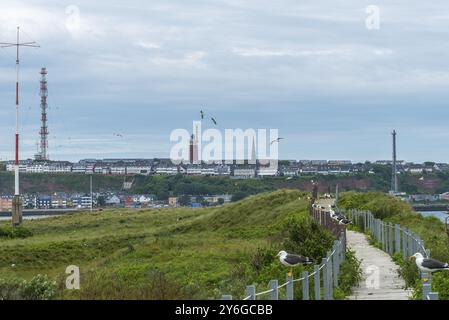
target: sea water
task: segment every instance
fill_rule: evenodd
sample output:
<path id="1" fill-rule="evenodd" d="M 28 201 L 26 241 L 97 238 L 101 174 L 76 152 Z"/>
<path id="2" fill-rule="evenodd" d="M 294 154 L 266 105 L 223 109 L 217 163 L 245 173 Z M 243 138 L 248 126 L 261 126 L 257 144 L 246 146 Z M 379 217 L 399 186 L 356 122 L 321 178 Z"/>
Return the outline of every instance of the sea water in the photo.
<path id="1" fill-rule="evenodd" d="M 432 216 L 439 218 L 441 221 L 445 222 L 446 217 L 448 217 L 448 213 L 445 211 L 423 211 L 418 213 L 422 214 L 421 215 L 425 217 Z"/>

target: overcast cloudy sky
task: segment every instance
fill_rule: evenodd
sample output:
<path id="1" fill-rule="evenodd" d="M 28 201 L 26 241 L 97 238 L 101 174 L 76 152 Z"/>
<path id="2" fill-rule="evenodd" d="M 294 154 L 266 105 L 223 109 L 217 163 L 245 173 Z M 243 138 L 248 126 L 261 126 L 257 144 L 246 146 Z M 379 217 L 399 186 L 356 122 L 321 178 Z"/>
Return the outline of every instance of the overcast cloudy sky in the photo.
<path id="1" fill-rule="evenodd" d="M 170 148 L 169 134 L 175 128 L 190 128 L 202 109 L 218 120 L 218 128 L 278 128 L 280 137 L 286 137 L 279 146 L 280 157 L 291 159 L 349 159 L 357 161 L 391 158 L 390 133 L 394 128 L 398 131 L 398 157 L 410 161 L 431 160 L 449 162 L 449 3 L 445 0 L 432 1 L 432 5 L 422 1 L 302 0 L 240 0 L 60 1 L 40 0 L 23 2 L 0 0 L 0 42 L 14 41 L 16 25 L 22 26 L 24 41 L 38 41 L 40 49 L 24 48 L 22 56 L 22 107 L 21 111 L 22 157 L 31 157 L 36 151 L 39 127 L 39 72 L 42 65 L 48 68 L 50 152 L 52 159 L 77 160 L 81 158 L 140 157 L 168 157 Z M 0 49 L 0 159 L 13 159 L 15 58 L 13 49 Z M 380 29 L 366 28 L 367 8 L 370 4 L 380 8 Z"/>

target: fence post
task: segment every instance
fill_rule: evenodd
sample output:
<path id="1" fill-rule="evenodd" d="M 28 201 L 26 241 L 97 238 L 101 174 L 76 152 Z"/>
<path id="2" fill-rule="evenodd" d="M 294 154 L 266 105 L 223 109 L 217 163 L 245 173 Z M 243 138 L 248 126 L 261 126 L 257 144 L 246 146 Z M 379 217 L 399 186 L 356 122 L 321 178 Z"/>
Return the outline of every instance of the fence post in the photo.
<path id="1" fill-rule="evenodd" d="M 334 241 L 333 249 L 334 253 L 332 257 L 333 267 L 333 283 L 334 287 L 338 287 L 338 269 L 337 271 L 339 261 L 338 252 L 338 241 Z"/>
<path id="2" fill-rule="evenodd" d="M 389 246 L 390 252 L 391 257 L 394 253 L 393 238 L 394 235 L 393 230 L 393 225 L 394 224 L 390 223 L 390 248 Z"/>
<path id="3" fill-rule="evenodd" d="M 223 295 L 222 298 L 222 300 L 232 300 L 232 295 Z"/>
<path id="4" fill-rule="evenodd" d="M 381 248 L 383 251 L 385 247 L 385 243 L 384 239 L 385 237 L 384 230 L 384 226 L 382 221 L 380 221 L 380 225 L 381 233 L 380 231 L 381 239 Z"/>
<path id="5" fill-rule="evenodd" d="M 429 284 L 423 284 L 422 288 L 423 294 L 423 300 L 427 300 L 428 298 L 428 296 L 431 291 L 431 285 Z"/>
<path id="6" fill-rule="evenodd" d="M 426 251 L 424 247 L 424 241 L 420 239 L 419 244 L 419 250 L 423 256 L 426 256 Z"/>
<path id="7" fill-rule="evenodd" d="M 315 271 L 314 278 L 314 284 L 315 300 L 321 300 L 321 294 L 320 275 L 320 267 L 319 265 L 315 265 L 314 268 L 314 273 Z"/>
<path id="8" fill-rule="evenodd" d="M 431 279 L 427 273 L 423 272 L 421 272 L 422 288 L 423 297 L 422 298 L 423 300 L 427 300 L 428 298 L 428 296 L 431 291 Z"/>
<path id="9" fill-rule="evenodd" d="M 270 280 L 270 289 L 272 290 L 270 294 L 270 299 L 273 300 L 278 300 L 278 280 L 276 279 L 272 279 L 274 280 Z"/>
<path id="10" fill-rule="evenodd" d="M 376 219 L 377 229 L 377 241 L 381 246 L 381 234 L 382 236 L 381 229 L 381 223 L 380 219 Z"/>
<path id="11" fill-rule="evenodd" d="M 329 300 L 333 300 L 333 262 L 332 264 L 333 258 L 330 251 L 327 254 L 328 259 L 329 263 L 327 270 L 329 275 L 328 276 L 328 283 L 329 291 L 328 289 L 329 296 Z"/>
<path id="12" fill-rule="evenodd" d="M 384 223 L 384 245 L 385 245 L 383 250 L 387 253 L 388 253 L 388 246 L 389 242 L 388 233 L 388 227 L 387 223 Z"/>
<path id="13" fill-rule="evenodd" d="M 384 242 L 383 241 L 383 224 L 381 220 L 379 218 L 380 237 L 380 247 L 383 251 Z"/>
<path id="14" fill-rule="evenodd" d="M 302 281 L 302 286 L 303 300 L 309 300 L 309 277 L 308 279 L 309 274 L 308 271 L 303 271 L 302 276 L 303 280 Z"/>
<path id="15" fill-rule="evenodd" d="M 377 228 L 377 232 L 378 236 L 377 235 L 377 240 L 380 245 L 382 245 L 381 238 L 382 234 L 381 229 L 381 223 L 379 219 L 376 219 Z"/>
<path id="16" fill-rule="evenodd" d="M 402 251 L 403 259 L 406 260 L 407 258 L 407 251 L 408 253 L 407 246 L 407 238 L 406 229 L 405 227 L 401 229 L 402 233 Z"/>
<path id="17" fill-rule="evenodd" d="M 397 223 L 395 226 L 395 253 L 400 253 L 400 244 L 401 246 L 400 237 L 400 231 L 399 226 Z"/>
<path id="18" fill-rule="evenodd" d="M 286 279 L 287 284 L 286 287 L 287 300 L 293 300 L 293 277 L 287 274 Z"/>
<path id="19" fill-rule="evenodd" d="M 373 236 L 376 241 L 378 240 L 377 226 L 377 222 L 373 217 Z"/>
<path id="20" fill-rule="evenodd" d="M 410 230 L 408 231 L 407 240 L 408 256 L 410 256 L 414 254 L 413 251 L 413 245 L 412 240 L 413 240 L 411 235 L 411 231 Z"/>
<path id="21" fill-rule="evenodd" d="M 325 300 L 329 300 L 328 297 L 329 296 L 328 291 L 329 291 L 328 284 L 328 270 L 327 260 L 326 258 L 322 258 L 323 272 L 323 299 Z"/>
<path id="22" fill-rule="evenodd" d="M 410 255 L 414 255 L 412 254 L 416 253 L 416 248 L 415 250 L 416 243 L 414 239 L 414 234 L 413 232 L 409 230 L 410 236 L 411 250 Z"/>
<path id="23" fill-rule="evenodd" d="M 248 296 L 252 296 L 247 300 L 256 300 L 256 295 L 255 297 L 256 292 L 256 288 L 255 285 L 248 285 L 246 288 L 246 295 Z"/>
<path id="24" fill-rule="evenodd" d="M 364 226 L 363 231 L 366 232 L 367 228 L 367 219 L 366 212 L 363 212 L 363 220 Z"/>

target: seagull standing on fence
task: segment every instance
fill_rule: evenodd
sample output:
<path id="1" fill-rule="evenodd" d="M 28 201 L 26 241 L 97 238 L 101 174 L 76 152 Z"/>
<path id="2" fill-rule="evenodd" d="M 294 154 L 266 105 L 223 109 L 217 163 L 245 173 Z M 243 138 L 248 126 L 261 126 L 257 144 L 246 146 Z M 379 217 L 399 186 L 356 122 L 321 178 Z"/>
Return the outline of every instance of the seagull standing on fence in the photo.
<path id="1" fill-rule="evenodd" d="M 277 256 L 279 257 L 280 262 L 284 265 L 288 267 L 290 267 L 290 271 L 287 276 L 291 277 L 292 275 L 292 268 L 297 266 L 299 265 L 312 264 L 312 261 L 307 257 L 306 257 L 299 255 L 293 254 L 289 254 L 285 251 L 280 251 Z"/>
<path id="2" fill-rule="evenodd" d="M 346 218 L 344 218 L 338 222 L 340 223 L 338 224 L 343 225 L 347 225 L 352 223 L 352 221 Z"/>
<path id="3" fill-rule="evenodd" d="M 449 264 L 433 259 L 428 258 L 424 258 L 422 254 L 418 252 L 411 256 L 410 259 L 415 260 L 415 262 L 419 270 L 426 273 L 430 273 L 443 270 L 449 270 Z"/>

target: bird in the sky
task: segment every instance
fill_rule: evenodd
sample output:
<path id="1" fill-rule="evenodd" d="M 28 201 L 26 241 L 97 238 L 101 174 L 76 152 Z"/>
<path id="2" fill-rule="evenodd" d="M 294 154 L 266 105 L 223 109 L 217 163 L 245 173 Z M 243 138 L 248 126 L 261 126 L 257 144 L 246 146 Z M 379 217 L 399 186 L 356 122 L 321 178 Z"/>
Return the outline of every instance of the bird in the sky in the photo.
<path id="1" fill-rule="evenodd" d="M 119 133 L 114 133 L 115 136 L 123 138 L 123 135 Z"/>
<path id="2" fill-rule="evenodd" d="M 217 125 L 217 121 L 212 117 L 211 118 L 212 122 L 216 125 Z"/>
<path id="3" fill-rule="evenodd" d="M 287 276 L 291 277 L 292 275 L 292 268 L 297 266 L 299 265 L 312 264 L 312 261 L 307 257 L 306 257 L 299 255 L 293 254 L 289 254 L 285 251 L 281 250 L 278 254 L 279 259 L 282 264 L 288 267 L 290 267 L 290 271 Z"/>
<path id="4" fill-rule="evenodd" d="M 200 111 L 201 119 L 204 119 L 204 113 L 201 109 Z"/>
<path id="5" fill-rule="evenodd" d="M 283 139 L 285 138 L 278 138 L 276 139 L 272 141 L 271 141 L 270 145 L 271 145 L 276 142 L 278 142 Z"/>
<path id="6" fill-rule="evenodd" d="M 416 253 L 409 258 L 416 261 L 415 262 L 419 270 L 426 273 L 430 273 L 443 270 L 449 270 L 449 264 L 444 262 L 429 258 L 424 258 L 422 254 L 418 252 Z"/>

